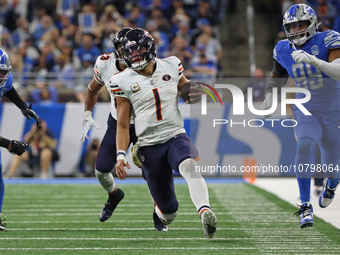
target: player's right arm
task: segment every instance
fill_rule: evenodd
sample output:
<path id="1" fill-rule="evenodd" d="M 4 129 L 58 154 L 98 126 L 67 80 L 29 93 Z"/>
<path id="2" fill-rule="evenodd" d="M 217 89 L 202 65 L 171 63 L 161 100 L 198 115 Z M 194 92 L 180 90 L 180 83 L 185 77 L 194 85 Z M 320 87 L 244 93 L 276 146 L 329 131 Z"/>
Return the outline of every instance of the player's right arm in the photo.
<path id="1" fill-rule="evenodd" d="M 285 67 L 282 66 L 279 62 L 279 60 L 277 52 L 280 47 L 277 44 L 273 51 L 274 64 L 273 69 L 270 76 L 270 79 L 267 85 L 266 94 L 265 98 L 260 107 L 261 110 L 266 110 L 270 108 L 272 104 L 272 100 L 273 96 L 272 92 L 273 88 L 280 88 L 286 83 L 289 76 L 288 72 Z"/>
<path id="2" fill-rule="evenodd" d="M 130 142 L 129 130 L 130 124 L 131 110 L 131 106 L 130 102 L 127 98 L 123 97 L 118 97 L 117 95 L 116 99 L 117 105 L 117 122 L 116 145 L 117 156 L 116 173 L 120 180 L 124 179 L 127 174 L 124 168 L 125 166 L 129 169 L 131 168 L 126 160 L 126 152 Z"/>
<path id="3" fill-rule="evenodd" d="M 266 91 L 267 94 L 272 92 L 272 88 L 277 87 L 277 88 L 281 88 L 284 84 L 285 85 L 288 79 L 289 75 L 286 69 L 280 65 L 278 61 L 275 60 L 273 69 L 270 75 L 270 78 L 267 86 Z"/>
<path id="4" fill-rule="evenodd" d="M 98 98 L 98 94 L 101 89 L 103 86 L 103 84 L 101 84 L 94 78 L 92 78 L 92 79 L 88 86 L 85 99 L 85 111 L 90 111 L 92 112 L 96 103 L 97 103 Z"/>
<path id="5" fill-rule="evenodd" d="M 80 140 L 85 142 L 85 138 L 88 138 L 88 133 L 91 127 L 94 127 L 99 128 L 99 125 L 96 123 L 92 117 L 92 112 L 96 103 L 97 103 L 98 97 L 98 93 L 103 86 L 102 84 L 98 82 L 95 78 L 92 78 L 92 79 L 88 86 L 85 98 L 85 108 L 83 125 L 83 129 L 82 134 Z"/>

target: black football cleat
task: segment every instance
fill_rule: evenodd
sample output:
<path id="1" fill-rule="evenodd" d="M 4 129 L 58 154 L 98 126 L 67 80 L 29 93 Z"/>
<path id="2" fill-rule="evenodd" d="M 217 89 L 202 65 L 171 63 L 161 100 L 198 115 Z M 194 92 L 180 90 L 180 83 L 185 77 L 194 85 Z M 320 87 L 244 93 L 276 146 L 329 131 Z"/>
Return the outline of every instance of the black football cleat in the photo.
<path id="1" fill-rule="evenodd" d="M 100 221 L 103 222 L 110 218 L 113 212 L 119 203 L 124 197 L 124 193 L 121 189 L 117 188 L 117 190 L 111 195 L 109 195 L 109 197 L 107 201 L 101 211 L 100 216 Z"/>
<path id="2" fill-rule="evenodd" d="M 155 229 L 155 231 L 164 231 L 164 232 L 168 231 L 168 226 L 161 221 L 155 211 L 155 209 L 153 213 L 153 218 Z"/>

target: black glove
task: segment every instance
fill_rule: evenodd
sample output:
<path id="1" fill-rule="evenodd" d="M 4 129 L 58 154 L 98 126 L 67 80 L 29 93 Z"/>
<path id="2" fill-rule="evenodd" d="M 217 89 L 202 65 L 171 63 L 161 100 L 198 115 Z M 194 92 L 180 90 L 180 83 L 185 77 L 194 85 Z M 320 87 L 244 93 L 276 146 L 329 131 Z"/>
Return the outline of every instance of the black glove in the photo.
<path id="1" fill-rule="evenodd" d="M 9 152 L 13 154 L 19 155 L 19 156 L 23 154 L 25 151 L 27 144 L 24 143 L 20 141 L 16 140 L 12 140 L 9 147 Z"/>
<path id="2" fill-rule="evenodd" d="M 30 120 L 32 116 L 32 118 L 34 118 L 37 124 L 38 127 L 41 123 L 41 121 L 39 117 L 32 109 L 32 105 L 31 104 L 25 109 L 21 109 L 22 113 L 26 118 Z"/>

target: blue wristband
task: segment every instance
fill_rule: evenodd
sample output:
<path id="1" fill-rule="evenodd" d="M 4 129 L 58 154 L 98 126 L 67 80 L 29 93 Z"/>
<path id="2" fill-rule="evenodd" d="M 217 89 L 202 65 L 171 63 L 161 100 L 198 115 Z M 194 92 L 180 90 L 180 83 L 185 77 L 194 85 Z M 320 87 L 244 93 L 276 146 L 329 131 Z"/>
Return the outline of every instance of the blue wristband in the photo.
<path id="1" fill-rule="evenodd" d="M 116 154 L 116 156 L 122 155 L 126 156 L 126 152 L 123 150 L 118 150 Z"/>

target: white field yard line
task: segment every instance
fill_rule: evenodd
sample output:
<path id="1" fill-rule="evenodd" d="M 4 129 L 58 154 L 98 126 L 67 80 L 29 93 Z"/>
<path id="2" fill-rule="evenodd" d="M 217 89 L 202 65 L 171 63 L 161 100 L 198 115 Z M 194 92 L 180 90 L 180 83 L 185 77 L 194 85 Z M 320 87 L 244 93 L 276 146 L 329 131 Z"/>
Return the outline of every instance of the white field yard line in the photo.
<path id="1" fill-rule="evenodd" d="M 244 219 L 242 230 L 253 238 L 254 247 L 255 247 L 262 252 L 276 252 L 280 250 L 288 252 L 299 253 L 301 250 L 314 252 L 331 251 L 340 251 L 339 245 L 335 244 L 317 230 L 313 229 L 307 229 L 303 232 L 298 226 L 299 218 L 295 217 L 296 225 L 286 226 L 274 219 L 278 218 L 282 220 L 282 216 L 288 214 L 273 203 L 269 204 L 267 199 L 260 195 L 247 197 L 247 193 L 251 193 L 254 191 L 243 184 L 239 184 L 238 192 L 229 193 L 227 187 L 219 186 L 211 186 L 210 189 L 213 190 L 220 203 L 229 211 L 234 205 L 235 201 L 243 200 L 242 202 L 246 204 L 243 208 L 243 213 L 232 211 L 232 217 L 239 220 Z M 249 228 L 247 227 L 254 217 L 259 216 L 253 211 L 257 209 L 253 207 L 254 204 L 263 205 L 260 210 L 270 212 L 275 211 L 276 217 L 269 213 L 263 213 L 263 216 L 267 221 L 273 219 L 272 224 L 277 226 L 274 228 Z M 234 202 L 232 202 L 228 199 L 225 199 L 229 194 L 233 194 Z M 233 189 L 238 188 L 234 186 Z M 222 188 L 224 192 L 221 192 Z"/>
<path id="2" fill-rule="evenodd" d="M 25 217 L 30 216 L 73 216 L 92 215 L 98 215 L 98 213 L 25 213 L 24 215 Z M 115 210 L 114 214 L 118 216 L 130 215 L 131 216 L 150 215 L 150 212 L 132 213 L 124 213 L 116 212 Z M 277 212 L 273 213 L 259 212 L 251 212 L 248 214 L 257 215 L 277 214 Z M 199 215 L 195 212 L 181 212 L 178 214 L 185 215 Z M 219 215 L 232 215 L 236 213 L 230 212 L 220 212 L 216 214 Z M 23 214 L 12 213 L 9 215 L 14 216 L 23 216 Z M 8 210 L 4 210 L 2 215 L 6 215 L 7 211 Z M 285 213 L 283 212 L 282 214 L 290 215 L 289 213 Z"/>
<path id="3" fill-rule="evenodd" d="M 33 213 L 37 212 L 44 213 L 54 212 L 55 213 L 79 212 L 81 210 L 78 208 L 46 208 L 26 209 L 15 209 L 7 208 L 5 213 L 14 213 L 18 212 Z M 149 207 L 143 208 L 128 208 L 130 209 L 118 208 L 118 206 L 115 210 L 115 213 L 123 212 L 127 210 L 132 213 L 135 212 L 142 212 L 140 213 L 147 212 L 153 212 L 154 207 L 150 206 Z M 186 214 L 191 213 L 195 214 L 199 214 L 194 212 L 194 208 L 190 208 L 191 210 L 181 208 L 181 210 L 177 213 L 180 214 Z M 98 208 L 86 208 L 82 210 L 85 213 L 97 212 L 101 210 L 102 206 Z M 260 216 L 266 214 L 264 211 Z M 230 212 L 240 212 L 234 210 Z M 244 210 L 240 210 L 241 212 Z"/>
<path id="4" fill-rule="evenodd" d="M 30 197 L 34 199 L 35 198 L 41 198 L 41 196 L 48 197 L 50 196 L 59 199 L 59 198 L 63 199 L 65 198 L 78 199 L 83 199 L 87 200 L 94 199 L 103 199 L 107 198 L 107 193 L 90 194 L 86 193 L 86 195 L 84 194 L 85 186 L 83 192 L 75 193 L 72 190 L 72 193 L 58 193 L 48 192 L 44 193 L 40 192 L 31 192 L 31 190 L 29 190 Z M 146 190 L 146 191 L 142 190 L 144 191 L 138 191 L 140 192 L 133 194 L 129 194 L 131 193 L 127 191 L 123 192 L 130 198 L 133 199 L 137 199 L 137 201 L 141 198 L 140 195 L 141 193 L 145 193 L 145 198 L 152 200 L 151 196 L 146 192 L 150 192 Z M 9 198 L 14 199 L 22 199 L 22 193 L 18 192 L 16 194 L 14 190 L 9 190 L 10 194 L 8 196 Z M 176 197 L 180 199 L 186 199 L 190 200 L 190 196 L 188 195 L 180 194 L 176 194 Z"/>
<path id="5" fill-rule="evenodd" d="M 172 238 L 168 237 L 164 238 L 127 238 L 129 237 L 123 238 L 68 238 L 70 237 L 66 238 L 36 237 L 30 238 L 22 237 L 24 238 L 16 237 L 0 237 L 0 240 L 62 240 L 60 241 L 65 240 L 65 241 L 72 240 L 76 240 L 81 241 L 79 240 L 92 241 L 137 241 L 139 240 L 144 241 L 161 240 L 172 241 L 193 240 L 206 240 L 206 238 L 183 238 L 185 237 L 177 238 Z M 215 240 L 223 240 L 227 241 L 238 240 L 256 240 L 260 238 L 255 237 L 249 237 L 221 238 L 217 238 L 219 237 L 212 239 Z M 320 237 L 316 237 L 318 238 L 313 238 L 316 240 L 320 240 Z M 307 237 L 305 239 L 309 238 L 311 237 Z"/>
<path id="6" fill-rule="evenodd" d="M 104 231 L 102 230 L 109 231 L 117 230 L 122 231 L 136 231 L 136 230 L 140 231 L 144 231 L 155 230 L 154 228 L 147 228 L 143 227 L 137 228 L 139 227 L 124 228 L 116 227 L 98 228 L 94 227 L 82 228 L 68 228 L 64 227 L 56 228 L 58 227 L 50 228 L 38 228 L 40 227 L 35 228 L 29 227 L 31 228 L 12 228 L 7 231 L 61 231 L 67 230 L 74 231 Z M 197 231 L 201 231 L 204 229 L 200 227 L 198 228 L 186 228 L 170 227 L 171 231 L 180 231 L 184 230 Z M 218 230 L 234 231 L 249 230 L 254 229 L 252 228 L 248 228 L 241 227 L 237 228 L 218 228 Z M 271 231 L 276 230 L 275 228 L 272 228 Z M 269 228 L 262 228 L 266 230 Z"/>
<path id="7" fill-rule="evenodd" d="M 30 200 L 44 201 L 48 201 L 48 199 L 44 200 L 41 198 L 44 197 L 52 197 L 50 198 L 61 200 L 66 199 L 69 201 L 73 201 L 86 200 L 84 201 L 93 200 L 106 200 L 108 195 L 104 194 L 103 194 L 99 196 L 87 196 L 83 195 L 75 196 L 69 196 L 66 194 L 62 196 L 61 195 L 49 194 L 38 194 L 35 196 L 30 196 L 29 198 Z M 5 196 L 9 199 L 16 201 L 26 200 L 27 198 L 23 196 L 17 195 L 19 196 L 12 196 L 8 195 L 10 196 Z M 182 201 L 186 199 L 188 200 L 186 201 L 191 201 L 189 196 L 175 196 Z M 134 199 L 138 202 L 140 198 L 141 197 L 135 196 L 129 196 L 129 199 Z M 150 195 L 149 200 L 152 204 L 152 200 Z M 142 204 L 142 203 L 143 202 L 139 203 Z"/>
<path id="8" fill-rule="evenodd" d="M 20 208 L 27 209 L 41 208 L 42 206 L 45 208 L 65 208 L 63 207 L 70 208 L 77 208 L 81 207 L 82 208 L 86 208 L 103 207 L 105 203 L 90 203 L 83 201 L 78 201 L 78 203 L 83 202 L 83 204 L 65 203 L 57 203 L 51 204 L 50 205 L 48 201 L 45 201 L 45 203 L 41 203 L 23 204 L 10 203 L 6 202 L 6 204 L 5 204 L 7 208 L 11 208 L 20 209 Z M 154 207 L 152 203 L 148 204 L 142 203 L 141 204 L 135 203 L 123 204 L 125 203 L 119 203 L 119 207 L 133 208 L 137 207 L 146 208 Z M 194 204 L 182 204 L 181 202 L 180 207 L 183 208 L 194 208 Z M 238 207 L 233 208 L 233 212 L 244 208 L 239 205 Z M 224 209 L 224 206 L 214 206 L 214 208 L 219 208 Z M 256 208 L 256 206 L 253 207 Z M 260 208 L 263 206 L 259 207 Z"/>
<path id="9" fill-rule="evenodd" d="M 46 208 L 45 205 L 40 205 L 40 207 L 44 206 L 44 208 L 37 208 L 39 207 L 33 208 L 19 208 L 15 207 L 15 209 L 10 206 L 6 205 L 8 209 L 8 211 L 15 212 L 37 212 L 62 211 L 79 211 L 78 205 L 74 205 L 72 206 L 76 208 L 62 208 L 56 207 L 50 208 Z M 119 204 L 117 208 L 117 209 L 124 210 L 134 211 L 145 210 L 153 209 L 153 205 L 151 204 L 145 205 L 141 205 L 133 204 L 136 206 L 127 205 L 129 206 L 121 205 Z M 190 208 L 194 210 L 196 210 L 195 209 L 194 205 L 181 205 L 181 208 L 186 208 L 184 209 Z M 85 211 L 93 211 L 98 210 L 93 206 L 88 206 Z M 105 205 L 103 204 L 102 204 L 98 206 L 101 208 Z M 189 210 L 181 210 L 184 211 L 184 212 Z M 64 206 L 67 207 L 72 207 L 70 206 Z M 127 209 L 122 209 L 124 208 L 129 208 Z"/>
<path id="10" fill-rule="evenodd" d="M 67 240 L 65 241 L 72 240 L 76 240 L 97 241 L 103 241 L 101 240 L 108 241 L 140 241 L 138 240 L 145 241 L 161 240 L 172 241 L 193 240 L 208 240 L 205 238 L 183 238 L 185 237 L 179 238 L 172 238 L 168 237 L 164 238 L 127 238 L 129 237 L 123 238 L 60 238 L 40 237 L 29 238 L 7 237 L 0 237 L 0 240 Z M 214 238 L 214 240 L 249 240 L 253 238 L 245 238 L 241 237 L 243 238 Z"/>
<path id="11" fill-rule="evenodd" d="M 22 221 L 6 220 L 7 223 L 24 224 L 40 224 L 61 223 L 68 223 L 66 224 L 72 223 L 76 224 L 83 223 L 96 223 L 98 222 L 92 220 L 92 221 L 85 220 L 79 221 L 33 221 L 35 220 L 29 221 Z M 150 223 L 154 221 L 150 220 L 122 220 L 116 219 L 111 223 L 130 223 L 128 222 L 135 223 Z M 175 222 L 182 223 L 199 223 L 202 221 L 200 220 L 177 220 L 176 218 Z M 270 221 L 252 221 L 254 222 L 249 222 L 249 224 L 264 224 L 273 223 Z M 243 220 L 218 220 L 218 222 L 243 222 Z M 291 222 L 279 222 L 277 223 L 286 224 L 294 224 Z"/>
<path id="12" fill-rule="evenodd" d="M 135 247 L 137 248 L 131 247 L 110 247 L 106 248 L 102 247 L 87 247 L 85 248 L 0 248 L 0 250 L 23 250 L 27 251 L 32 250 L 80 250 L 254 250 L 254 248 L 250 247 L 198 247 Z"/>

